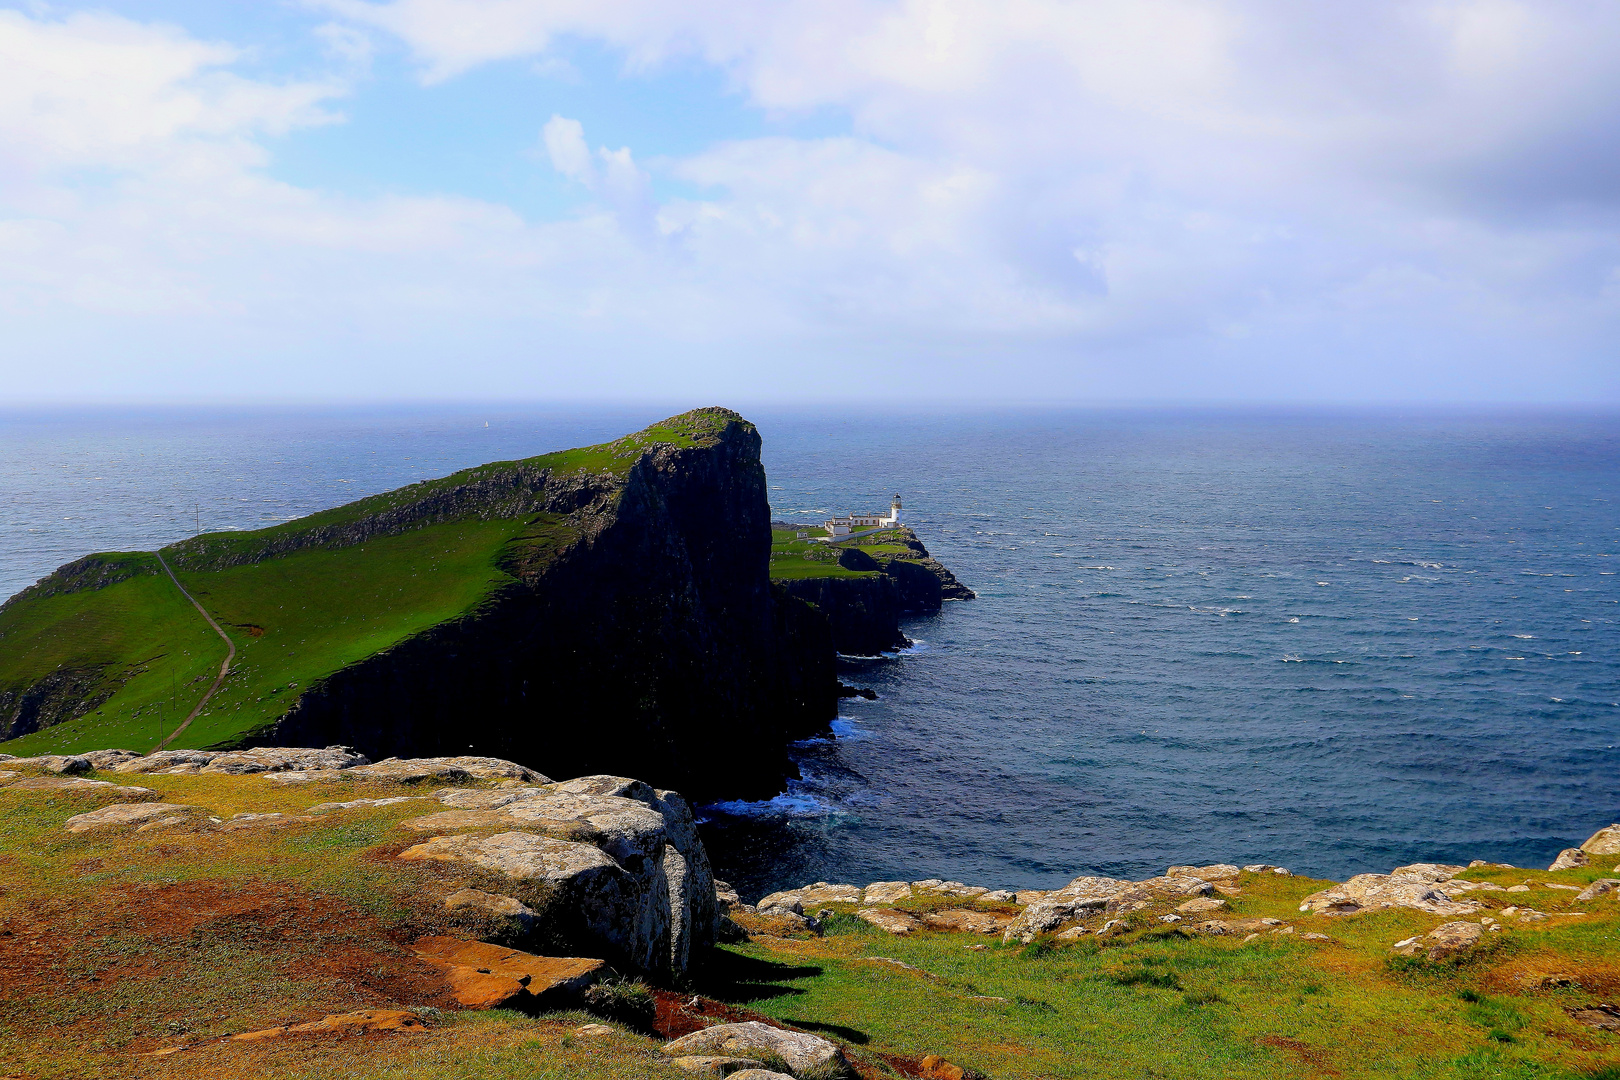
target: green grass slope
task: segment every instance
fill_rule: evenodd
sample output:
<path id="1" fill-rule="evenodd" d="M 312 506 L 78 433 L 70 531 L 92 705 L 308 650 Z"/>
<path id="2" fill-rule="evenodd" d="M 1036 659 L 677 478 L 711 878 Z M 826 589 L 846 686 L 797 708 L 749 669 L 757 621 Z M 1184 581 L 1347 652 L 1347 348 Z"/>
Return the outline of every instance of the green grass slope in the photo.
<path id="1" fill-rule="evenodd" d="M 225 684 L 172 748 L 232 744 L 284 715 L 303 687 L 447 620 L 471 614 L 505 585 L 542 568 L 578 535 L 564 516 L 534 511 L 523 498 L 543 471 L 554 479 L 576 475 L 611 493 L 645 453 L 660 446 L 695 447 L 714 434 L 723 421 L 702 410 L 677 417 L 611 443 L 511 462 L 493 463 L 398 489 L 264 530 L 208 534 L 163 549 L 180 580 L 231 636 L 239 655 Z M 72 679 L 74 697 L 98 703 L 74 718 L 0 743 L 11 754 L 75 752 L 111 746 L 148 750 L 183 720 L 208 688 L 227 649 L 147 553 L 93 556 L 93 572 L 54 575 L 0 607 L 0 702 L 52 677 Z"/>

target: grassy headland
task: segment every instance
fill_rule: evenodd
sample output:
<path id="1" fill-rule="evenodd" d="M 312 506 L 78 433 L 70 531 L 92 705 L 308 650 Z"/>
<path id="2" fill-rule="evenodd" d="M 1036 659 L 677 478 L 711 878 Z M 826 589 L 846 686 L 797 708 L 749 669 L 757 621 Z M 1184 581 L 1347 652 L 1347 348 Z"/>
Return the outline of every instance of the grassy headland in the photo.
<path id="1" fill-rule="evenodd" d="M 566 515 L 537 509 L 529 499 L 538 478 L 592 478 L 611 490 L 644 455 L 661 447 L 691 447 L 713 438 L 721 420 L 698 410 L 607 444 L 472 468 L 261 530 L 206 534 L 162 549 L 180 580 L 231 636 L 239 656 L 226 683 L 173 747 L 226 745 L 265 727 L 285 713 L 303 687 L 438 624 L 472 614 L 505 586 L 544 567 L 579 536 Z M 41 694 L 72 715 L 3 744 L 11 754 L 70 752 L 113 746 L 148 749 L 185 717 L 214 678 L 226 647 L 173 586 L 150 553 L 107 553 L 73 563 L 0 607 L 0 702 Z"/>

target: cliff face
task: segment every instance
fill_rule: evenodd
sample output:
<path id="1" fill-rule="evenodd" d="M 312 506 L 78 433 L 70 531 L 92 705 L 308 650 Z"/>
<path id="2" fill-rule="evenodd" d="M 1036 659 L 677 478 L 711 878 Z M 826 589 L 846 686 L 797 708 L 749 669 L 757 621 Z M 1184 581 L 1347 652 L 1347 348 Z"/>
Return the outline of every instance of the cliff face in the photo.
<path id="1" fill-rule="evenodd" d="M 531 763 L 554 776 L 614 772 L 702 796 L 772 795 L 793 771 L 784 745 L 824 727 L 835 713 L 836 678 L 830 633 L 824 621 L 768 581 L 769 521 L 757 431 L 734 414 L 729 414 L 713 444 L 693 447 L 660 445 L 642 457 L 623 478 L 547 496 L 548 480 L 529 505 L 575 505 L 568 527 L 578 538 L 529 565 L 521 553 L 509 553 L 509 569 L 518 577 L 470 616 L 447 622 L 334 674 L 310 689 L 262 741 L 288 745 L 350 744 L 373 757 L 480 753 Z"/>

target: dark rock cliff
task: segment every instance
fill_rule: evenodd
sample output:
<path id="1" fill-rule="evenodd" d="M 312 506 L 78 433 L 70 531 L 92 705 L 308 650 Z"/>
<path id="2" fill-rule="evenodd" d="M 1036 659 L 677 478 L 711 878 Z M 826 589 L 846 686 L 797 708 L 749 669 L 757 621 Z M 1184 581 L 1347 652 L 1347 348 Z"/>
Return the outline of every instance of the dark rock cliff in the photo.
<path id="1" fill-rule="evenodd" d="M 433 628 L 336 673 L 310 689 L 261 742 L 289 745 L 347 744 L 375 757 L 478 753 L 521 761 L 558 777 L 610 772 L 681 790 L 694 798 L 773 795 L 793 772 L 785 744 L 824 728 L 835 714 L 837 689 L 832 637 L 826 620 L 768 580 L 770 529 L 759 436 L 752 425 L 726 410 L 702 410 L 724 422 L 708 445 L 652 447 L 622 476 L 605 475 L 585 489 L 549 492 L 550 477 L 537 477 L 523 507 L 552 510 L 571 505 L 568 543 L 531 566 L 518 557 L 508 568 L 519 577 L 471 614 Z"/>

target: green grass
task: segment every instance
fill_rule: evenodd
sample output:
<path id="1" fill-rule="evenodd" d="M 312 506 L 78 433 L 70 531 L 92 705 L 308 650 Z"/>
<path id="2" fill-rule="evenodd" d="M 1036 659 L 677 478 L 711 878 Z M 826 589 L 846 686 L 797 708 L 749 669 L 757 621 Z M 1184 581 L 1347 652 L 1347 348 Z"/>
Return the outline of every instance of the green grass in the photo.
<path id="1" fill-rule="evenodd" d="M 1203 1077 L 1264 1078 L 1322 1076 L 1428 1078 L 1519 1077 L 1577 1080 L 1620 1064 L 1620 1035 L 1577 1026 L 1564 1010 L 1601 997 L 1620 980 L 1620 903 L 1581 903 L 1586 919 L 1514 927 L 1463 964 L 1388 965 L 1390 943 L 1445 921 L 1408 910 L 1345 918 L 1300 915 L 1297 902 L 1324 882 L 1246 875 L 1242 896 L 1230 900 L 1234 915 L 1276 917 L 1297 925 L 1298 933 L 1258 938 L 1211 937 L 1137 918 L 1139 929 L 1117 938 L 1002 946 L 997 939 L 925 932 L 898 939 L 853 918 L 830 918 L 825 938 L 768 938 L 730 947 L 720 980 L 739 1003 L 778 1019 L 906 1054 L 935 1053 L 1003 1080 L 1015 1078 Z M 1566 909 L 1568 892 L 1538 889 L 1501 898 L 1549 911 Z M 1594 875 L 1584 872 L 1549 874 L 1517 870 L 1500 876 L 1577 884 Z M 1587 985 L 1548 988 L 1534 977 L 1542 971 L 1572 972 Z M 1330 934 L 1332 944 L 1312 944 L 1298 935 L 1313 930 Z M 888 956 L 918 971 L 868 958 Z"/>
<path id="2" fill-rule="evenodd" d="M 182 582 L 226 630 L 238 650 L 232 674 L 173 748 L 228 745 L 276 721 L 306 689 L 325 677 L 448 620 L 471 615 L 506 586 L 545 569 L 578 535 L 564 517 L 535 511 L 531 494 L 541 473 L 603 477 L 610 496 L 642 455 L 661 446 L 684 448 L 709 444 L 731 415 L 699 410 L 604 445 L 482 466 L 358 501 L 268 529 L 203 535 L 164 549 Z M 154 555 L 139 553 L 98 556 L 71 580 L 60 575 L 0 607 L 0 692 L 19 692 L 58 672 L 79 672 L 80 700 L 105 700 L 73 719 L 0 744 L 9 753 L 75 752 L 110 747 L 149 750 L 188 714 L 212 682 L 227 649 L 161 571 Z"/>
<path id="3" fill-rule="evenodd" d="M 846 569 L 838 564 L 839 548 L 832 544 L 797 538 L 797 530 L 773 529 L 769 572 L 772 579 L 779 580 L 832 577 L 847 578 L 863 578 L 876 576 L 877 571 L 859 571 Z"/>

